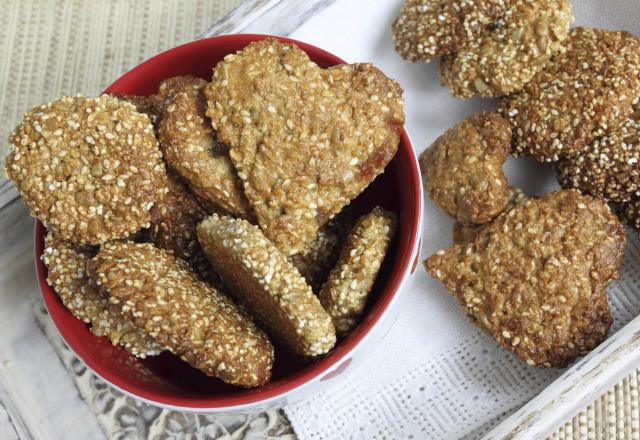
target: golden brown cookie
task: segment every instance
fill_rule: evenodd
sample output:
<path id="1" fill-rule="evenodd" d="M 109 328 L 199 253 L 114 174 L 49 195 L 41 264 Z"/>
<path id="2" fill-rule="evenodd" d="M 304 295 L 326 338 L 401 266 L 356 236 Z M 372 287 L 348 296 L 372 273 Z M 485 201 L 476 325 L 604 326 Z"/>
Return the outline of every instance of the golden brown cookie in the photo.
<path id="1" fill-rule="evenodd" d="M 640 198 L 634 198 L 627 202 L 620 204 L 616 206 L 617 211 L 622 219 L 630 226 L 637 230 L 640 230 Z"/>
<path id="2" fill-rule="evenodd" d="M 245 220 L 213 214 L 197 226 L 198 238 L 213 267 L 221 276 L 235 298 L 248 309 L 267 330 L 269 334 L 286 346 L 293 353 L 304 358 L 313 358 L 325 354 L 334 346 L 336 339 L 335 331 L 330 317 L 299 273 L 288 261 L 284 255 L 268 240 L 257 226 L 252 225 Z"/>
<path id="3" fill-rule="evenodd" d="M 157 93 L 151 97 L 154 106 L 157 112 L 161 115 L 163 115 L 166 109 L 175 96 L 179 93 L 186 93 L 192 96 L 199 96 L 202 92 L 202 88 L 207 85 L 207 81 L 201 78 L 197 78 L 190 75 L 182 75 L 168 78 L 162 81 L 159 86 Z"/>
<path id="4" fill-rule="evenodd" d="M 151 211 L 151 226 L 147 232 L 149 238 L 140 240 L 137 242 L 152 242 L 156 247 L 170 251 L 174 255 L 187 261 L 191 266 L 198 277 L 224 293 L 225 289 L 220 277 L 210 265 L 197 239 L 196 226 L 206 215 L 205 211 L 185 185 L 184 185 L 169 173 L 168 192 L 165 196 Z"/>
<path id="5" fill-rule="evenodd" d="M 492 223 L 487 223 L 479 225 L 475 224 L 468 224 L 466 225 L 456 221 L 453 227 L 453 244 L 464 244 L 471 243 L 480 230 L 490 225 Z M 533 198 L 522 192 L 519 188 L 509 187 L 507 191 L 507 203 L 504 210 L 500 215 L 507 213 L 516 206 L 523 205 Z"/>
<path id="6" fill-rule="evenodd" d="M 590 144 L 600 137 L 608 135 L 619 129 L 633 112 L 632 101 L 640 95 L 640 39 L 626 32 L 617 32 L 590 28 L 578 27 L 570 31 L 565 51 L 557 55 L 518 93 L 502 99 L 499 104 L 499 110 L 511 123 L 514 135 L 514 153 L 520 155 L 531 155 L 540 161 L 554 161 L 577 153 L 586 145 Z"/>
<path id="7" fill-rule="evenodd" d="M 331 271 L 319 294 L 321 304 L 332 317 L 334 325 L 339 336 L 345 337 L 353 330 L 360 320 L 368 298 L 392 239 L 396 228 L 397 219 L 394 213 L 377 206 L 370 213 L 360 217 L 349 234 L 340 254 L 337 264 Z"/>
<path id="8" fill-rule="evenodd" d="M 464 98 L 479 95 L 485 97 L 495 97 L 507 95 L 521 90 L 548 61 L 552 55 L 563 49 L 562 43 L 567 37 L 572 20 L 571 5 L 568 0 L 515 0 L 503 15 L 483 33 L 476 38 L 469 39 L 458 51 L 443 58 L 440 65 L 441 77 L 454 96 Z"/>
<path id="9" fill-rule="evenodd" d="M 199 247 L 196 234 L 196 226 L 207 214 L 195 198 L 183 184 L 174 177 L 168 174 L 168 193 L 151 209 L 151 226 L 149 232 L 152 243 L 158 247 L 170 251 L 176 256 L 188 260 L 198 251 Z"/>
<path id="10" fill-rule="evenodd" d="M 319 67 L 297 46 L 267 39 L 249 45 L 237 54 L 229 55 L 214 70 L 212 81 L 206 90 L 209 105 L 208 114 L 218 132 L 219 140 L 230 147 L 230 155 L 244 186 L 244 191 L 264 232 L 286 256 L 307 252 L 320 227 L 367 187 L 395 155 L 404 121 L 402 90 L 397 83 L 369 64 L 338 65 L 325 70 Z"/>
<path id="11" fill-rule="evenodd" d="M 442 283 L 459 301 L 471 319 L 495 337 L 499 343 L 530 365 L 549 367 L 561 367 L 592 349 L 605 339 L 612 320 L 604 288 L 610 280 L 618 278 L 625 242 L 624 228 L 604 201 L 569 189 L 549 194 L 512 209 L 508 214 L 500 216 L 489 226 L 480 231 L 473 241 L 466 245 L 457 245 L 433 255 L 425 261 L 426 270 Z"/>
<path id="12" fill-rule="evenodd" d="M 246 387 L 255 387 L 267 383 L 270 379 L 274 352 L 267 336 L 228 298 L 214 288 L 199 280 L 185 263 L 167 252 L 147 243 L 114 242 L 105 244 L 97 255 L 89 263 L 89 271 L 99 287 L 107 292 L 114 307 L 143 329 L 157 341 L 187 362 L 210 376 L 217 377 L 229 383 Z"/>
<path id="13" fill-rule="evenodd" d="M 608 135 L 600 138 L 576 154 L 561 160 L 557 163 L 558 180 L 563 188 L 575 188 L 586 194 L 607 198 L 615 202 L 624 203 L 640 196 L 640 130 L 640 98 L 636 98 L 634 102 L 634 112 L 620 128 Z"/>
<path id="14" fill-rule="evenodd" d="M 132 104 L 104 95 L 96 98 L 81 97 L 62 97 L 53 102 L 36 107 L 29 112 L 10 136 L 10 152 L 6 159 L 6 170 L 32 214 L 61 239 L 77 244 L 95 245 L 114 239 L 124 238 L 149 225 L 151 207 L 164 194 L 165 169 L 149 117 L 137 112 Z"/>
<path id="15" fill-rule="evenodd" d="M 207 103 L 203 91 L 203 84 L 196 85 L 190 84 L 188 92 L 179 92 L 172 96 L 164 112 L 159 131 L 160 144 L 169 167 L 181 176 L 197 196 L 209 213 L 222 210 L 244 218 L 252 218 L 248 203 L 243 193 L 242 186 L 231 161 L 226 147 L 217 142 L 216 135 L 206 114 Z"/>
<path id="16" fill-rule="evenodd" d="M 455 52 L 465 45 L 466 41 L 475 40 L 484 32 L 486 27 L 503 15 L 513 0 L 405 0 L 399 16 L 392 25 L 392 30 L 396 51 L 404 58 L 412 62 L 422 60 L 427 62 L 434 58 Z"/>
<path id="17" fill-rule="evenodd" d="M 473 115 L 449 130 L 435 141 L 420 157 L 420 164 L 423 175 L 423 184 L 430 198 L 442 209 L 463 224 L 482 224 L 490 221 L 505 209 L 507 202 L 508 185 L 502 167 L 510 152 L 511 131 L 507 121 L 495 113 L 486 112 Z"/>
<path id="18" fill-rule="evenodd" d="M 160 110 L 157 106 L 157 100 L 155 95 L 150 96 L 130 95 L 111 94 L 113 97 L 133 104 L 137 111 L 147 115 L 155 127 L 160 122 L 161 116 Z"/>
<path id="19" fill-rule="evenodd" d="M 45 248 L 41 257 L 48 270 L 47 281 L 61 298 L 66 308 L 77 318 L 91 325 L 90 330 L 95 336 L 105 336 L 115 345 L 120 345 L 136 356 L 143 358 L 157 354 L 164 349 L 142 330 L 137 328 L 130 320 L 114 310 L 109 303 L 108 298 L 104 297 L 96 285 L 89 277 L 86 270 L 86 263 L 93 256 L 91 250 L 75 248 L 69 244 L 55 237 L 49 232 L 45 239 Z"/>
<path id="20" fill-rule="evenodd" d="M 289 257 L 290 262 L 296 267 L 307 283 L 315 293 L 319 292 L 327 277 L 330 271 L 334 266 L 339 257 L 342 246 L 347 235 L 353 226 L 353 216 L 350 207 L 348 206 L 341 212 L 319 229 L 317 237 L 312 243 L 309 251 L 305 254 L 300 253 Z"/>

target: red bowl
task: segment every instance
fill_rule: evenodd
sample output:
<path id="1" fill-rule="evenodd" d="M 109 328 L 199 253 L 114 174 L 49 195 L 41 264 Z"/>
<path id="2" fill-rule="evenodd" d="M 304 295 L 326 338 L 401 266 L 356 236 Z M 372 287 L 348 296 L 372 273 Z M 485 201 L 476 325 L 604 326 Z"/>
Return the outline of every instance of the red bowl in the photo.
<path id="1" fill-rule="evenodd" d="M 250 411 L 287 403 L 300 398 L 311 383 L 323 384 L 337 376 L 356 359 L 364 346 L 375 344 L 374 332 L 380 337 L 393 323 L 391 308 L 403 283 L 417 262 L 422 205 L 421 181 L 415 155 L 407 133 L 403 130 L 397 154 L 385 171 L 353 203 L 356 213 L 366 212 L 376 205 L 381 205 L 397 213 L 399 217 L 399 230 L 379 275 L 363 321 L 348 338 L 342 341 L 326 357 L 309 364 L 301 364 L 288 356 L 277 346 L 272 382 L 262 388 L 245 390 L 206 376 L 169 353 L 143 360 L 135 358 L 122 348 L 112 345 L 107 339 L 93 336 L 86 325 L 67 310 L 58 296 L 46 281 L 46 269 L 39 257 L 43 254 L 45 229 L 38 221 L 35 230 L 35 251 L 37 275 L 45 304 L 62 337 L 77 356 L 96 374 L 122 391 L 134 397 L 168 408 L 206 412 L 219 411 Z M 189 74 L 207 79 L 211 77 L 212 68 L 226 55 L 241 50 L 249 43 L 269 36 L 249 34 L 220 36 L 196 41 L 166 51 L 146 61 L 125 74 L 106 89 L 105 93 L 148 95 L 156 91 L 161 81 L 171 76 Z M 314 62 L 324 68 L 345 62 L 341 59 L 323 50 L 308 44 L 285 38 L 278 38 L 282 41 L 295 44 L 306 52 Z"/>

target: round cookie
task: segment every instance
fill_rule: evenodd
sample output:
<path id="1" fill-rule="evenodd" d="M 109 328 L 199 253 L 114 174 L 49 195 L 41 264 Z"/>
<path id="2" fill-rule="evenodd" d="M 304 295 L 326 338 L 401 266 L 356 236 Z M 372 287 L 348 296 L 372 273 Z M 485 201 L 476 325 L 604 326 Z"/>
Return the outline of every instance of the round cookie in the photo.
<path id="1" fill-rule="evenodd" d="M 100 288 L 107 292 L 114 307 L 143 329 L 157 341 L 187 362 L 210 376 L 218 377 L 225 382 L 246 387 L 261 386 L 270 380 L 274 352 L 273 347 L 264 333 L 226 296 L 197 278 L 184 261 L 148 243 L 113 242 L 102 246 L 100 251 L 88 264 L 88 270 Z"/>
<path id="2" fill-rule="evenodd" d="M 640 199 L 635 198 L 627 202 L 617 206 L 617 211 L 622 219 L 624 219 L 628 225 L 637 230 L 640 230 Z"/>
<path id="3" fill-rule="evenodd" d="M 289 260 L 297 269 L 315 293 L 319 292 L 329 273 L 334 266 L 338 258 L 345 239 L 352 227 L 354 222 L 353 215 L 349 206 L 346 206 L 341 212 L 319 229 L 316 239 L 312 243 L 308 252 L 304 254 L 300 253 L 290 256 Z"/>
<path id="4" fill-rule="evenodd" d="M 161 114 L 157 106 L 156 100 L 156 95 L 149 96 L 131 95 L 114 95 L 116 94 L 110 95 L 120 100 L 128 102 L 134 105 L 134 106 L 139 113 L 143 113 L 147 115 L 156 128 L 161 118 Z"/>
<path id="5" fill-rule="evenodd" d="M 207 85 L 207 81 L 201 78 L 197 78 L 190 75 L 183 75 L 168 78 L 162 81 L 159 86 L 157 93 L 151 97 L 157 112 L 162 115 L 173 98 L 179 93 L 186 93 L 195 96 L 199 95 L 201 93 L 201 89 Z"/>
<path id="6" fill-rule="evenodd" d="M 181 182 L 169 173 L 168 178 L 168 193 L 151 209 L 151 225 L 149 230 L 151 242 L 158 247 L 170 251 L 176 256 L 187 260 L 194 256 L 200 247 L 197 241 L 196 230 L 197 224 L 205 217 L 206 213 L 195 198 Z"/>
<path id="7" fill-rule="evenodd" d="M 302 277 L 286 258 L 265 236 L 260 229 L 244 220 L 213 214 L 198 225 L 197 231 L 199 240 L 214 269 L 219 273 L 235 298 L 252 312 L 253 316 L 266 328 L 270 335 L 277 339 L 298 357 L 311 359 L 323 355 L 333 348 L 336 341 L 335 330 L 331 319 Z"/>
<path id="8" fill-rule="evenodd" d="M 142 330 L 138 328 L 129 320 L 111 308 L 108 299 L 102 295 L 95 283 L 91 280 L 86 271 L 86 263 L 92 256 L 92 252 L 87 249 L 77 249 L 56 238 L 49 232 L 45 239 L 45 248 L 42 259 L 48 269 L 47 281 L 61 298 L 65 306 L 75 317 L 91 325 L 90 331 L 97 336 L 105 336 L 115 345 L 120 345 L 136 356 L 143 358 L 147 356 L 158 354 L 164 349 Z"/>
<path id="9" fill-rule="evenodd" d="M 518 93 L 502 99 L 499 104 L 499 111 L 510 120 L 514 135 L 513 146 L 515 155 L 531 155 L 540 161 L 554 161 L 576 153 L 599 137 L 612 133 L 624 123 L 633 111 L 632 102 L 640 93 L 640 40 L 629 33 L 579 27 L 570 30 L 565 52 L 557 55 Z"/>
<path id="10" fill-rule="evenodd" d="M 568 0 L 518 0 L 488 29 L 475 39 L 470 39 L 458 52 L 446 56 L 441 60 L 440 69 L 441 77 L 454 96 L 464 98 L 479 95 L 485 97 L 495 97 L 507 95 L 521 90 L 547 62 L 551 56 L 562 49 L 562 42 L 567 37 L 572 19 L 571 6 Z"/>
<path id="11" fill-rule="evenodd" d="M 348 236 L 337 263 L 330 273 L 319 294 L 319 298 L 322 305 L 331 316 L 338 335 L 345 337 L 354 329 L 360 320 L 368 298 L 395 232 L 397 221 L 396 214 L 377 206 L 369 213 L 359 218 Z"/>
<path id="12" fill-rule="evenodd" d="M 63 97 L 53 102 L 36 107 L 26 114 L 22 121 L 10 136 L 10 151 L 6 161 L 6 170 L 32 214 L 43 222 L 46 227 L 62 239 L 73 243 L 95 245 L 109 240 L 124 238 L 149 225 L 151 207 L 164 194 L 166 174 L 161 154 L 148 116 L 137 112 L 132 104 L 104 95 L 96 98 L 82 97 Z"/>
<path id="13" fill-rule="evenodd" d="M 190 86 L 192 92 L 180 92 L 174 95 L 166 109 L 160 125 L 159 138 L 168 165 L 184 179 L 206 209 L 210 212 L 222 210 L 244 218 L 252 218 L 251 211 L 242 189 L 242 185 L 229 156 L 227 148 L 216 141 L 216 134 L 206 113 L 207 104 L 203 92 L 203 86 L 199 85 L 196 92 L 196 86 Z"/>
<path id="14" fill-rule="evenodd" d="M 617 131 L 598 139 L 579 153 L 561 160 L 557 163 L 558 180 L 563 188 L 575 188 L 586 194 L 607 198 L 615 202 L 623 203 L 640 196 L 640 98 L 636 98 L 633 106 L 637 109 Z"/>
<path id="15" fill-rule="evenodd" d="M 396 51 L 405 59 L 412 62 L 422 60 L 427 62 L 434 58 L 455 52 L 468 41 L 476 38 L 485 30 L 486 26 L 493 22 L 504 13 L 513 0 L 405 0 L 399 16 L 392 25 L 392 32 L 395 43 Z"/>
<path id="16" fill-rule="evenodd" d="M 170 173 L 168 177 L 168 191 L 164 198 L 151 209 L 151 227 L 147 230 L 148 238 L 144 241 L 153 243 L 156 247 L 167 250 L 175 256 L 183 259 L 188 262 L 199 278 L 207 282 L 217 289 L 224 292 L 224 286 L 220 277 L 212 268 L 197 239 L 196 226 L 207 215 L 189 189 Z"/>

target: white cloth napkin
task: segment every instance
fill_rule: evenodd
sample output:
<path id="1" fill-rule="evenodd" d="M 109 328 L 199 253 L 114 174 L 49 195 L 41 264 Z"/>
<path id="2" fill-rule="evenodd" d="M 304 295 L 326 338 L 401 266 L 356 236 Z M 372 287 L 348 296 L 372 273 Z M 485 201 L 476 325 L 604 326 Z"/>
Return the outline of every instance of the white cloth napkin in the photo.
<path id="1" fill-rule="evenodd" d="M 441 285 L 428 277 L 420 267 L 401 293 L 400 317 L 384 341 L 363 365 L 345 373 L 344 379 L 317 394 L 314 398 L 285 409 L 300 439 L 335 439 L 364 438 L 369 439 L 478 438 L 492 426 L 536 394 L 560 374 L 561 370 L 540 370 L 525 366 L 467 320 L 456 302 Z M 394 51 L 389 27 L 400 9 L 401 0 L 343 0 L 335 3 L 303 25 L 291 37 L 317 45 L 338 55 L 350 62 L 369 61 L 400 82 L 405 91 L 407 128 L 418 154 L 447 129 L 471 113 L 494 106 L 490 99 L 455 100 L 440 83 L 437 71 L 437 62 L 412 64 L 403 61 Z M 640 2 L 636 0 L 574 0 L 575 25 L 586 25 L 625 30 L 640 34 Z M 640 293 L 636 287 L 640 281 L 640 247 L 635 233 L 630 233 L 621 280 L 611 285 L 608 292 L 615 320 L 612 333 L 640 313 Z M 557 187 L 551 167 L 537 164 L 533 160 L 510 158 L 506 170 L 511 183 L 532 194 L 542 194 Z M 422 258 L 450 245 L 452 221 L 426 199 L 423 238 Z"/>

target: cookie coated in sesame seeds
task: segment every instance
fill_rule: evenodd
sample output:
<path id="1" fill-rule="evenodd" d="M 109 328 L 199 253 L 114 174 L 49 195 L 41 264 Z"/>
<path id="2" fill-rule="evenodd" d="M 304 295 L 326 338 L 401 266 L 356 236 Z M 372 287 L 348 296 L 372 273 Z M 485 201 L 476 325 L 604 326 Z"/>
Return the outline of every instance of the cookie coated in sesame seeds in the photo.
<path id="1" fill-rule="evenodd" d="M 216 135 L 206 114 L 207 104 L 203 91 L 203 85 L 197 87 L 191 86 L 191 93 L 180 92 L 173 96 L 166 108 L 160 125 L 159 134 L 160 144 L 169 167 L 179 174 L 198 197 L 204 207 L 210 212 L 222 210 L 244 218 L 252 218 L 251 211 L 242 189 L 242 184 L 230 159 L 227 148 L 216 140 Z"/>
<path id="2" fill-rule="evenodd" d="M 151 242 L 157 247 L 171 252 L 176 256 L 188 262 L 198 277 L 224 293 L 225 289 L 220 277 L 211 266 L 197 239 L 196 226 L 207 214 L 187 187 L 169 172 L 168 177 L 168 193 L 151 209 L 151 227 L 147 230 L 148 238 L 137 242 Z"/>
<path id="3" fill-rule="evenodd" d="M 511 130 L 507 121 L 495 113 L 485 112 L 472 115 L 440 136 L 420 157 L 420 164 L 423 175 L 423 184 L 430 198 L 447 213 L 463 224 L 482 224 L 490 221 L 505 209 L 507 202 L 508 185 L 502 167 L 509 154 L 511 138 Z"/>
<path id="4" fill-rule="evenodd" d="M 265 328 L 272 337 L 285 345 L 290 352 L 302 358 L 315 358 L 328 352 L 336 342 L 335 330 L 331 319 L 298 271 L 293 267 L 282 253 L 269 241 L 258 227 L 244 220 L 213 214 L 197 226 L 198 238 L 213 267 L 221 276 L 235 298 L 248 309 Z"/>
<path id="5" fill-rule="evenodd" d="M 151 241 L 157 247 L 171 251 L 176 256 L 187 260 L 192 257 L 199 247 L 196 234 L 196 226 L 207 214 L 195 198 L 182 183 L 170 174 L 168 174 L 167 193 L 151 210 L 151 225 L 149 230 Z"/>
<path id="6" fill-rule="evenodd" d="M 453 227 L 453 244 L 464 244 L 471 243 L 480 230 L 490 225 L 490 223 L 480 224 L 482 225 L 470 224 L 466 225 L 456 221 Z M 518 188 L 513 187 L 509 187 L 507 193 L 507 204 L 504 210 L 500 215 L 507 213 L 516 206 L 523 205 L 533 198 Z"/>
<path id="7" fill-rule="evenodd" d="M 485 228 L 467 245 L 457 245 L 433 255 L 425 261 L 426 270 L 442 283 L 459 301 L 471 319 L 495 337 L 499 343 L 529 365 L 544 367 L 563 367 L 604 340 L 612 321 L 604 286 L 618 277 L 625 243 L 625 229 L 602 199 L 582 195 L 576 190 L 561 190 L 517 206 Z"/>
<path id="8" fill-rule="evenodd" d="M 571 30 L 565 44 L 566 50 L 553 57 L 520 92 L 500 100 L 498 107 L 500 112 L 510 120 L 514 134 L 514 155 L 533 155 L 539 161 L 554 161 L 575 154 L 598 138 L 613 133 L 621 127 L 633 112 L 633 102 L 640 94 L 640 39 L 626 32 L 610 31 L 599 29 L 578 27 Z"/>
<path id="9" fill-rule="evenodd" d="M 341 212 L 319 229 L 317 237 L 310 246 L 310 250 L 305 254 L 296 254 L 288 258 L 294 267 L 295 266 L 315 293 L 319 292 L 327 277 L 330 271 L 334 266 L 340 254 L 340 250 L 348 233 L 352 229 L 354 221 L 352 211 L 348 205 Z"/>
<path id="10" fill-rule="evenodd" d="M 87 266 L 92 277 L 101 289 L 107 292 L 114 307 L 130 319 L 162 345 L 205 374 L 219 378 L 228 383 L 245 387 L 255 387 L 269 382 L 274 356 L 273 347 L 265 334 L 227 297 L 214 288 L 199 280 L 185 263 L 164 250 L 159 249 L 148 243 L 112 242 L 104 245 Z"/>
<path id="11" fill-rule="evenodd" d="M 26 114 L 10 137 L 10 152 L 6 159 L 6 170 L 32 214 L 61 239 L 78 244 L 96 245 L 108 240 L 126 238 L 140 229 L 149 226 L 151 208 L 166 190 L 165 185 L 166 171 L 149 116 L 137 112 L 132 104 L 104 95 L 96 98 L 82 97 L 62 97 L 53 102 L 36 107 Z"/>
<path id="12" fill-rule="evenodd" d="M 349 234 L 340 254 L 337 264 L 332 270 L 321 290 L 319 296 L 321 304 L 331 316 L 338 335 L 344 337 L 348 335 L 357 325 L 365 308 L 367 300 L 375 281 L 396 229 L 397 219 L 395 214 L 380 207 L 376 206 L 370 213 L 358 218 L 353 229 Z"/>
<path id="13" fill-rule="evenodd" d="M 455 52 L 461 48 L 467 41 L 476 39 L 483 33 L 486 27 L 504 14 L 508 7 L 515 0 L 405 0 L 399 15 L 392 25 L 392 30 L 396 51 L 405 59 L 412 62 L 420 60 L 427 62 L 434 58 Z"/>
<path id="14" fill-rule="evenodd" d="M 552 55 L 563 49 L 562 43 L 567 37 L 572 20 L 571 5 L 568 0 L 515 0 L 510 8 L 478 38 L 468 40 L 458 51 L 442 58 L 440 65 L 440 75 L 454 96 L 464 98 L 479 95 L 485 97 L 495 97 L 507 95 L 521 90 L 548 61 Z"/>
<path id="15" fill-rule="evenodd" d="M 182 75 L 168 78 L 162 81 L 159 86 L 157 94 L 151 96 L 151 99 L 156 110 L 161 117 L 170 103 L 177 94 L 182 93 L 186 93 L 192 96 L 197 96 L 202 93 L 202 89 L 208 82 L 201 78 L 194 77 L 190 75 Z"/>
<path id="16" fill-rule="evenodd" d="M 640 231 L 640 198 L 634 198 L 627 202 L 618 205 L 616 210 L 620 216 L 627 224 L 635 229 Z"/>
<path id="17" fill-rule="evenodd" d="M 149 96 L 129 95 L 123 94 L 125 95 L 110 94 L 115 98 L 133 104 L 137 111 L 147 115 L 156 128 L 161 118 L 161 113 L 157 106 L 157 100 L 155 95 Z"/>
<path id="18" fill-rule="evenodd" d="M 600 138 L 576 154 L 561 160 L 557 163 L 557 175 L 558 181 L 563 188 L 575 188 L 586 194 L 603 197 L 619 203 L 627 202 L 640 196 L 640 140 L 640 98 L 636 98 L 634 102 L 634 111 L 627 120 L 620 128 L 609 135 Z"/>
<path id="19" fill-rule="evenodd" d="M 397 151 L 404 119 L 402 88 L 370 64 L 339 65 L 324 70 L 311 61 L 306 53 L 295 45 L 282 43 L 273 38 L 252 43 L 236 54 L 227 55 L 214 69 L 212 82 L 206 89 L 209 107 L 207 112 L 218 132 L 218 139 L 230 147 L 230 155 L 244 186 L 244 191 L 264 232 L 286 256 L 307 252 L 319 229 L 323 225 L 366 188 L 373 179 L 382 172 Z"/>
<path id="20" fill-rule="evenodd" d="M 141 358 L 158 354 L 164 349 L 142 330 L 138 328 L 128 319 L 114 310 L 87 273 L 86 268 L 86 263 L 94 254 L 91 249 L 78 249 L 63 241 L 56 238 L 49 231 L 45 238 L 45 248 L 41 258 L 48 270 L 47 282 L 61 298 L 66 308 L 77 318 L 90 325 L 91 332 L 97 336 L 105 336 L 115 345 L 120 345 L 136 356 Z"/>

